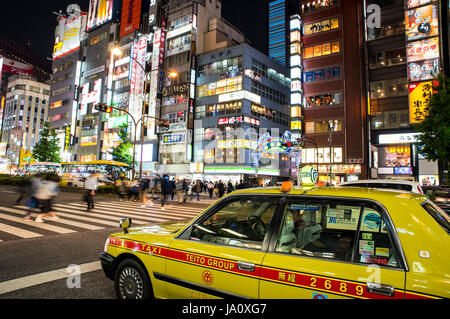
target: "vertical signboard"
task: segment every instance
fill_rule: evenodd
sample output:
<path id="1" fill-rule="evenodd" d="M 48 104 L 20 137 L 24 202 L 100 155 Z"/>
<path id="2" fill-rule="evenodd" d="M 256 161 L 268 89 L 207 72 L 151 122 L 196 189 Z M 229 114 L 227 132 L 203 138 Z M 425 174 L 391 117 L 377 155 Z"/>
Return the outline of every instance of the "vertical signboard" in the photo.
<path id="1" fill-rule="evenodd" d="M 302 98 L 303 100 L 302 91 L 302 81 L 301 76 L 302 72 L 301 49 L 301 20 L 299 15 L 292 15 L 290 22 L 290 49 L 291 85 L 291 129 L 296 135 L 297 139 L 301 137 L 302 131 Z"/>
<path id="2" fill-rule="evenodd" d="M 414 1 L 410 0 L 405 1 L 405 33 L 407 53 L 407 68 L 409 91 L 410 124 L 416 124 L 422 122 L 426 115 L 425 110 L 426 104 L 426 100 L 433 92 L 431 80 L 435 79 L 439 75 L 441 63 L 440 60 L 439 25 L 439 4 L 429 0 Z"/>
<path id="3" fill-rule="evenodd" d="M 158 16 L 159 0 L 150 0 L 149 11 L 149 20 L 148 22 L 150 30 L 159 22 L 157 20 Z"/>
<path id="4" fill-rule="evenodd" d="M 142 0 L 123 0 L 122 5 L 121 23 L 120 30 L 120 38 L 134 32 L 134 30 L 139 29 L 140 24 L 141 12 L 141 8 Z"/>

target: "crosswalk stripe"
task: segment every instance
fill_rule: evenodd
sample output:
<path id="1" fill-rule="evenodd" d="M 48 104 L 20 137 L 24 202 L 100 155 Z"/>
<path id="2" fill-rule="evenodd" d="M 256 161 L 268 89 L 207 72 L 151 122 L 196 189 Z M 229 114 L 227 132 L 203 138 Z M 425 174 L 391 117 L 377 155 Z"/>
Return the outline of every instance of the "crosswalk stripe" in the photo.
<path id="1" fill-rule="evenodd" d="M 171 216 L 176 217 L 180 217 L 180 213 L 182 216 L 193 217 L 197 216 L 200 212 L 201 211 L 193 212 L 181 212 L 183 211 L 176 212 L 172 212 L 168 210 L 162 210 L 158 207 L 150 207 L 142 208 L 140 207 L 138 208 L 131 207 L 125 210 L 132 210 L 134 214 L 145 216 L 149 216 L 149 214 L 156 213 L 160 216 L 162 215 L 165 217 Z M 110 205 L 106 204 L 102 204 L 98 203 L 100 204 L 96 204 L 96 208 L 100 207 L 104 209 L 108 209 L 110 211 L 117 211 L 122 212 L 126 209 L 122 207 L 122 209 L 117 208 L 115 209 L 110 207 Z"/>
<path id="2" fill-rule="evenodd" d="M 42 237 L 43 235 L 29 231 L 23 229 L 0 223 L 0 231 L 8 233 L 14 235 L 18 237 L 25 238 L 31 238 Z"/>
<path id="3" fill-rule="evenodd" d="M 97 204 L 106 204 L 111 207 L 111 206 L 119 208 L 129 207 L 131 206 L 132 207 L 141 208 L 142 203 L 134 204 L 136 203 L 126 202 L 121 202 L 117 203 L 117 202 L 100 202 Z M 183 212 L 200 212 L 204 210 L 204 208 L 188 207 L 184 206 L 168 205 L 163 206 L 167 209 L 167 208 L 175 210 L 179 210 Z M 148 207 L 153 208 L 151 207 L 159 209 L 160 205 L 160 203 L 156 203 L 152 206 L 149 205 L 149 203 L 147 203 Z M 121 205 L 120 203 L 123 203 L 126 205 Z"/>
<path id="4" fill-rule="evenodd" d="M 68 225 L 89 230 L 97 230 L 104 229 L 104 227 L 88 224 L 78 222 L 62 218 L 59 218 L 54 222 Z M 39 227 L 39 225 L 44 226 L 50 226 L 56 228 L 61 228 L 61 227 L 42 224 L 40 224 L 33 223 L 30 225 Z M 26 209 L 26 207 L 24 206 L 19 206 L 17 207 Z M 62 217 L 73 217 L 70 215 L 65 215 Z M 57 217 L 63 216 L 60 214 L 59 213 L 60 216 Z M 53 229 L 49 229 L 47 230 L 51 230 Z M 26 223 L 29 224 L 31 224 L 30 223 Z"/>
<path id="5" fill-rule="evenodd" d="M 132 216 L 129 214 L 123 215 L 125 214 L 118 213 L 100 214 L 91 212 L 89 213 L 77 211 L 70 209 L 71 206 L 60 204 L 54 204 L 55 210 L 60 210 L 76 214 L 88 214 L 88 216 L 99 217 L 105 219 L 107 219 L 116 221 L 116 225 L 117 227 L 119 221 L 123 218 Z M 150 222 L 163 222 L 168 220 L 163 220 L 159 218 L 144 218 L 146 219 L 139 217 L 140 219 L 138 219 L 138 216 L 133 222 L 133 223 L 138 224 L 147 224 Z M 109 216 L 111 215 L 116 215 L 114 216 Z"/>
<path id="6" fill-rule="evenodd" d="M 147 209 L 132 209 L 130 208 L 126 209 L 124 208 L 120 210 L 118 209 L 112 209 L 106 205 L 100 205 L 98 203 L 92 211 L 95 212 L 99 212 L 99 208 L 102 209 L 101 213 L 107 215 L 112 215 L 121 216 L 123 217 L 125 213 L 127 217 L 131 217 L 139 219 L 146 219 L 152 216 L 152 220 L 159 219 L 156 221 L 163 222 L 173 220 L 180 220 L 180 218 L 185 219 L 191 216 L 195 216 L 198 214 L 192 215 L 186 214 L 180 215 L 180 213 L 166 213 L 166 211 L 160 211 L 159 209 L 153 210 Z M 83 206 L 82 204 L 72 204 L 74 205 Z"/>
<path id="7" fill-rule="evenodd" d="M 76 231 L 73 230 L 43 223 L 27 222 L 26 222 L 21 218 L 8 215 L 0 213 L 0 218 L 12 221 L 19 223 L 28 225 L 32 227 L 43 229 L 57 233 L 62 234 L 72 233 Z M 25 212 L 16 209 L 12 209 L 4 207 L 0 207 L 0 210 L 25 215 Z"/>

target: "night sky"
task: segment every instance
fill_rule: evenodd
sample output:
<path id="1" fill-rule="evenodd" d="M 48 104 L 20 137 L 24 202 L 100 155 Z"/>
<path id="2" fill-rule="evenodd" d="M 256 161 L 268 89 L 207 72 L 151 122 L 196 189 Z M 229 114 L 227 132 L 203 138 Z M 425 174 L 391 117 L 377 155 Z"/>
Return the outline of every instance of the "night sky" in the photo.
<path id="1" fill-rule="evenodd" d="M 74 3 L 78 3 L 83 11 L 87 11 L 89 0 L 1 0 L 0 19 L 0 33 L 12 40 L 22 45 L 26 45 L 30 40 L 32 44 L 32 49 L 35 54 L 44 58 L 51 56 L 54 40 L 54 33 L 57 22 L 56 21 L 57 16 L 51 13 L 55 11 L 63 10 L 64 13 L 68 5 Z M 222 14 L 225 19 L 242 31 L 255 48 L 267 54 L 267 0 L 222 0 Z"/>

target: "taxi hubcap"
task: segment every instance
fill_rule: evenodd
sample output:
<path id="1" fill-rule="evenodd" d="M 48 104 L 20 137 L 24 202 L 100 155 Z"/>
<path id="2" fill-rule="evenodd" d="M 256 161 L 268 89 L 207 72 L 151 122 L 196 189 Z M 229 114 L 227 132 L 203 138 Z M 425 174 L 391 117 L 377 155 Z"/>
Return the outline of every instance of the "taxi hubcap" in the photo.
<path id="1" fill-rule="evenodd" d="M 119 285 L 121 296 L 125 299 L 129 298 L 138 299 L 142 299 L 144 290 L 143 287 L 143 281 L 139 273 L 133 268 L 126 267 L 121 273 L 119 280 Z"/>

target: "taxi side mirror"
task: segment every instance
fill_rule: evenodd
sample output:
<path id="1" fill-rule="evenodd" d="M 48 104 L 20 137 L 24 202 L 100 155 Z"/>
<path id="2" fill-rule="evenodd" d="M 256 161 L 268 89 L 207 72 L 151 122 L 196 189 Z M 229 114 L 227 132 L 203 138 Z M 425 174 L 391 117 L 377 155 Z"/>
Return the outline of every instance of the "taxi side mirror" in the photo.
<path id="1" fill-rule="evenodd" d="M 128 234 L 128 228 L 130 228 L 132 224 L 132 220 L 129 218 L 123 218 L 122 220 L 121 218 L 120 224 L 120 228 L 124 230 L 124 234 Z"/>

